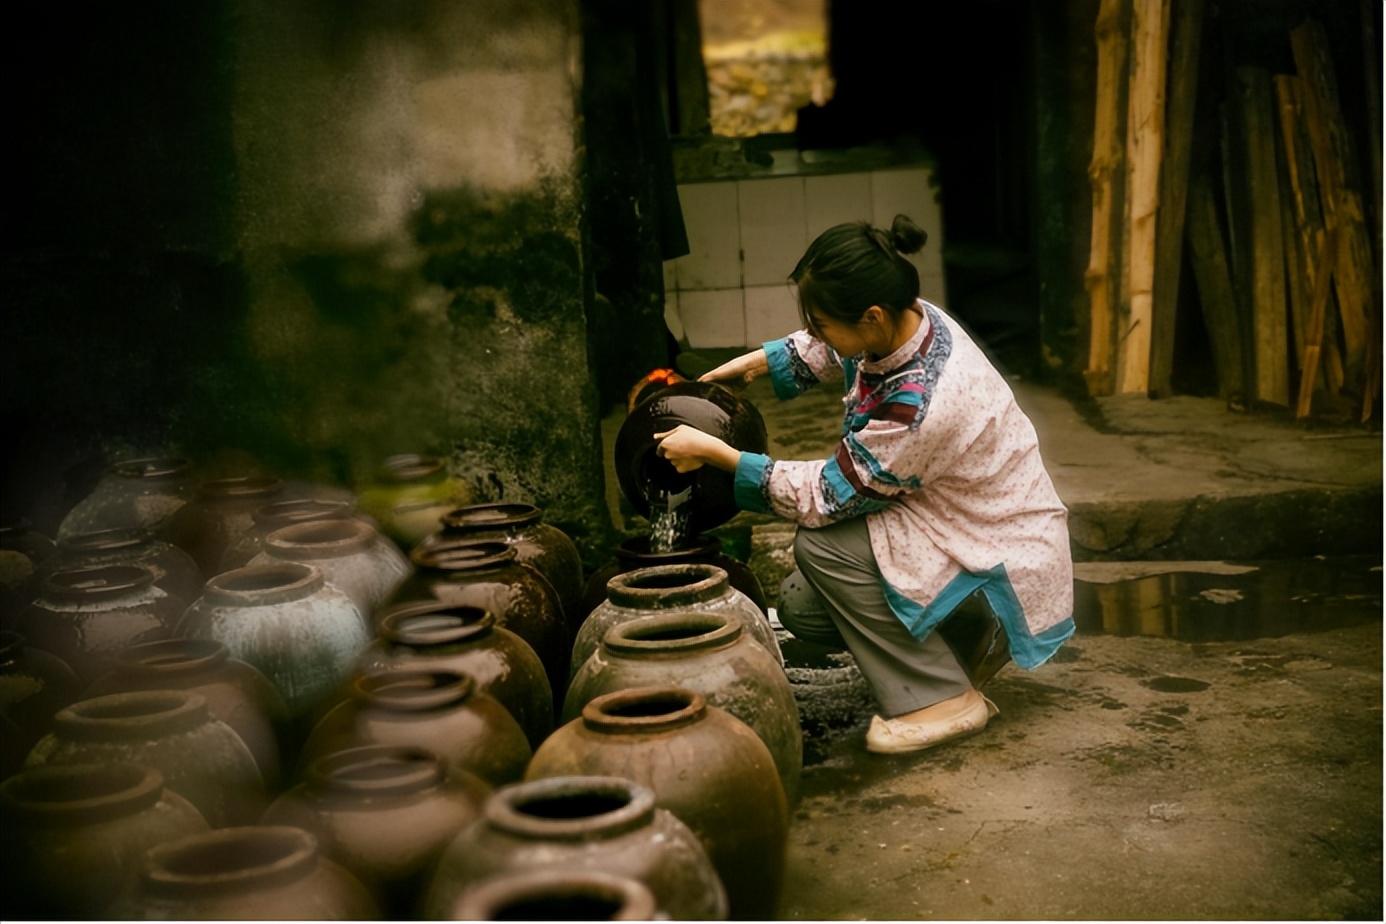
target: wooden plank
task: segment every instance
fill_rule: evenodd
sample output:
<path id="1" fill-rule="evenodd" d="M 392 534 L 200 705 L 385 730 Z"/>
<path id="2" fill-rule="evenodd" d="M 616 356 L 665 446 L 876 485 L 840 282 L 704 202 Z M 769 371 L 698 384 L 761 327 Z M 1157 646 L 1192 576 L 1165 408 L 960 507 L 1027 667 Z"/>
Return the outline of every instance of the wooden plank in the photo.
<path id="1" fill-rule="evenodd" d="M 1249 218 L 1249 282 L 1252 362 L 1254 371 L 1254 398 L 1259 401 L 1288 407 L 1289 403 L 1287 307 L 1284 268 L 1285 255 L 1279 198 L 1280 192 L 1274 141 L 1276 128 L 1270 74 L 1261 68 L 1239 68 L 1236 73 L 1235 94 L 1238 99 L 1243 139 L 1246 144 L 1244 182 L 1251 208 Z"/>
<path id="2" fill-rule="evenodd" d="M 1097 72 L 1093 154 L 1089 170 L 1093 193 L 1093 216 L 1089 263 L 1084 276 L 1089 299 L 1090 339 L 1085 376 L 1090 394 L 1110 394 L 1112 387 L 1113 326 L 1115 315 L 1113 303 L 1120 290 L 1115 281 L 1119 276 L 1123 181 L 1124 98 L 1127 75 L 1129 0 L 1101 0 L 1095 27 L 1098 66 Z"/>
<path id="3" fill-rule="evenodd" d="M 1199 294 L 1204 322 L 1212 349 L 1221 396 L 1233 405 L 1244 401 L 1243 363 L 1236 297 L 1233 290 L 1226 248 L 1218 217 L 1218 205 L 1207 169 L 1195 171 L 1190 179 L 1186 235 Z"/>
<path id="4" fill-rule="evenodd" d="M 1382 222 L 1382 102 L 1380 76 L 1382 67 L 1373 4 L 1365 0 L 1360 0 L 1361 31 L 1366 92 L 1368 135 L 1367 141 L 1371 167 L 1372 210 L 1366 217 L 1369 227 L 1379 230 L 1371 236 L 1376 267 L 1380 267 L 1382 258 L 1380 229 Z M 1365 389 L 1360 420 L 1364 423 L 1369 421 L 1382 384 L 1382 278 L 1380 272 L 1373 272 L 1373 309 L 1369 331 Z"/>
<path id="5" fill-rule="evenodd" d="M 1305 363 L 1306 374 L 1300 381 L 1295 412 L 1297 419 L 1303 419 L 1310 413 L 1324 326 L 1324 321 L 1333 267 L 1336 261 L 1340 231 L 1339 227 L 1330 228 L 1324 237 L 1322 249 L 1316 260 L 1318 268 L 1310 313 L 1306 326 Z"/>
<path id="6" fill-rule="evenodd" d="M 1182 245 L 1198 84 L 1204 0 L 1184 0 L 1178 6 L 1171 27 L 1164 157 L 1160 177 L 1160 202 L 1157 223 L 1149 391 L 1156 396 L 1170 395 L 1175 341 L 1177 308 L 1183 258 Z"/>

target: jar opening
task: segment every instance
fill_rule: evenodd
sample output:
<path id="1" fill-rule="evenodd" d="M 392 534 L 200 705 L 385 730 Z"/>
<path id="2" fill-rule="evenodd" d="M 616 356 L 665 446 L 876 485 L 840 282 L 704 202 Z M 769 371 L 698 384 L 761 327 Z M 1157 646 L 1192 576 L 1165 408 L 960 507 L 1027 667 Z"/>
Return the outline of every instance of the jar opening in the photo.
<path id="1" fill-rule="evenodd" d="M 112 473 L 120 477 L 132 479 L 148 479 L 152 480 L 185 476 L 190 470 L 190 463 L 186 459 L 174 457 L 149 457 L 118 462 L 111 466 Z"/>
<path id="2" fill-rule="evenodd" d="M 344 517 L 351 515 L 355 507 L 351 502 L 310 498 L 275 502 L 256 509 L 252 514 L 252 519 L 259 525 L 286 525 L 294 523 Z"/>
<path id="3" fill-rule="evenodd" d="M 652 686 L 620 690 L 596 697 L 584 706 L 581 715 L 585 728 L 601 732 L 622 733 L 657 732 L 699 720 L 706 712 L 706 700 L 701 694 L 685 688 L 673 686 Z"/>
<path id="4" fill-rule="evenodd" d="M 415 564 L 421 567 L 445 571 L 470 571 L 500 567 L 514 560 L 518 554 L 515 549 L 503 543 L 461 539 L 453 540 L 443 539 L 435 542 L 420 544 L 410 555 Z"/>
<path id="5" fill-rule="evenodd" d="M 602 639 L 602 645 L 614 651 L 632 655 L 684 652 L 700 649 L 720 648 L 736 641 L 742 635 L 742 625 L 736 619 L 712 613 L 689 610 L 677 610 L 666 613 L 639 618 L 613 626 Z"/>
<path id="6" fill-rule="evenodd" d="M 655 811 L 655 797 L 652 790 L 624 778 L 600 776 L 560 776 L 507 786 L 497 791 L 487 803 L 484 812 L 489 822 L 502 830 L 518 835 L 543 838 L 578 839 L 613 836 L 633 829 L 649 822 Z"/>
<path id="7" fill-rule="evenodd" d="M 308 596 L 323 586 L 324 579 L 320 569 L 303 563 L 286 561 L 257 565 L 251 565 L 223 573 L 210 579 L 205 586 L 206 596 L 214 602 L 244 606 L 254 606 L 288 602 Z"/>
<path id="8" fill-rule="evenodd" d="M 445 465 L 439 457 L 425 455 L 406 453 L 389 456 L 382 465 L 381 475 L 384 480 L 396 482 L 412 482 L 433 479 L 443 474 Z"/>
<path id="9" fill-rule="evenodd" d="M 541 510 L 532 504 L 514 503 L 490 503 L 472 505 L 456 508 L 443 516 L 442 521 L 446 528 L 453 530 L 480 530 L 522 526 L 537 522 L 541 517 Z"/>
<path id="10" fill-rule="evenodd" d="M 7 803 L 23 814 L 57 821 L 66 818 L 75 820 L 108 817 L 135 811 L 157 802 L 162 792 L 163 779 L 158 770 L 125 763 L 98 764 L 48 765 L 22 771 L 4 782 L 0 788 Z"/>
<path id="11" fill-rule="evenodd" d="M 379 618 L 380 635 L 389 641 L 409 646 L 425 646 L 455 643 L 479 637 L 491 631 L 495 623 L 494 616 L 483 608 L 433 601 L 421 603 L 403 604 L 387 609 Z"/>
<path id="12" fill-rule="evenodd" d="M 267 549 L 276 556 L 308 560 L 335 557 L 352 554 L 368 547 L 374 535 L 374 530 L 363 521 L 350 518 L 332 518 L 311 520 L 281 527 L 268 534 L 264 541 Z"/>
<path id="13" fill-rule="evenodd" d="M 138 644 L 117 655 L 117 663 L 126 670 L 162 674 L 202 670 L 214 667 L 225 662 L 229 656 L 223 643 L 212 640 L 184 639 L 172 639 Z"/>
<path id="14" fill-rule="evenodd" d="M 531 817 L 555 820 L 568 820 L 597 817 L 615 812 L 630 804 L 630 797 L 624 794 L 604 792 L 600 793 L 579 793 L 551 796 L 542 796 L 526 800 L 518 800 L 513 804 L 516 811 Z"/>
<path id="15" fill-rule="evenodd" d="M 132 739 L 151 739 L 183 732 L 202 724 L 208 717 L 207 701 L 201 694 L 188 691 L 156 690 L 104 695 L 78 702 L 58 712 L 54 720 L 55 729 L 63 736 L 84 740 L 117 741 Z"/>
<path id="16" fill-rule="evenodd" d="M 79 599 L 100 599 L 142 590 L 153 584 L 155 576 L 148 569 L 134 565 L 109 565 L 103 566 L 63 569 L 52 573 L 47 580 L 47 590 L 61 597 Z"/>
<path id="17" fill-rule="evenodd" d="M 445 773 L 438 756 L 423 748 L 391 746 L 368 746 L 336 752 L 314 762 L 309 771 L 310 779 L 320 787 L 343 793 L 364 796 L 412 793 L 437 785 L 444 779 Z"/>
<path id="18" fill-rule="evenodd" d="M 467 890 L 453 907 L 450 918 L 459 920 L 653 920 L 657 912 L 655 900 L 648 887 L 636 880 L 593 870 L 564 869 L 541 869 L 523 873 L 503 874 Z"/>
<path id="19" fill-rule="evenodd" d="M 712 564 L 683 563 L 642 568 L 620 574 L 610 579 L 607 586 L 609 600 L 615 605 L 629 608 L 648 609 L 664 609 L 708 602 L 724 595 L 730 590 L 727 571 Z"/>
<path id="20" fill-rule="evenodd" d="M 240 476 L 227 478 L 210 480 L 199 486 L 199 494 L 204 497 L 213 499 L 238 500 L 272 497 L 282 491 L 282 482 L 278 479 L 265 476 Z"/>
<path id="21" fill-rule="evenodd" d="M 93 554 L 124 551 L 138 548 L 152 544 L 153 536 L 148 530 L 126 527 L 101 530 L 73 535 L 59 540 L 58 544 L 62 551 L 71 554 Z"/>
<path id="22" fill-rule="evenodd" d="M 146 855 L 145 881 L 157 889 L 163 891 L 194 892 L 210 889 L 243 888 L 251 884 L 295 879 L 310 869 L 316 862 L 318 849 L 316 838 L 302 829 L 274 826 L 223 829 L 181 839 L 152 848 Z"/>
<path id="23" fill-rule="evenodd" d="M 593 921 L 613 920 L 624 907 L 624 903 L 619 897 L 587 893 L 573 888 L 545 895 L 517 898 L 495 908 L 490 920 L 505 921 Z"/>
<path id="24" fill-rule="evenodd" d="M 447 707 L 462 702 L 470 696 L 474 688 L 474 681 L 470 676 L 454 671 L 384 671 L 363 675 L 355 681 L 354 689 L 359 697 L 374 706 L 384 709 L 415 712 Z"/>

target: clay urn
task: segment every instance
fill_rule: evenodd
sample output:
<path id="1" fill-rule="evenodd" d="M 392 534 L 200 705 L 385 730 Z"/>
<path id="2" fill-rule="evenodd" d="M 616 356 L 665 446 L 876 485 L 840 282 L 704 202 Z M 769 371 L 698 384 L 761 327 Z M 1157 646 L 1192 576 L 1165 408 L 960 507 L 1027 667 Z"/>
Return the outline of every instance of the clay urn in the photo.
<path id="1" fill-rule="evenodd" d="M 499 875 L 462 891 L 446 918 L 459 921 L 542 920 L 640 921 L 667 920 L 669 916 L 660 911 L 650 890 L 638 880 L 595 871 L 538 870 L 530 872 Z"/>
<path id="2" fill-rule="evenodd" d="M 344 868 L 322 856 L 315 836 L 299 828 L 280 826 L 249 826 L 229 828 L 186 837 L 153 848 L 146 853 L 138 894 L 114 906 L 111 917 L 151 920 L 375 920 L 382 912 L 365 887 Z"/>
<path id="3" fill-rule="evenodd" d="M 223 643 L 208 639 L 173 639 L 135 645 L 113 658 L 111 671 L 96 679 L 85 691 L 84 698 L 145 690 L 180 690 L 199 693 L 206 699 L 211 716 L 227 724 L 248 747 L 269 790 L 277 789 L 281 765 L 278 738 L 287 719 L 287 708 L 277 690 L 256 668 L 231 657 Z"/>
<path id="4" fill-rule="evenodd" d="M 437 755 L 417 747 L 369 746 L 337 752 L 316 760 L 308 769 L 304 782 L 278 798 L 264 814 L 261 824 L 299 827 L 314 834 L 324 855 L 346 868 L 383 899 L 385 913 L 398 918 L 410 918 L 440 853 L 462 829 L 477 819 L 491 788 L 474 774 L 448 769 Z"/>
<path id="5" fill-rule="evenodd" d="M 108 565 L 136 565 L 149 570 L 154 576 L 154 586 L 187 604 L 199 597 L 203 584 L 203 578 L 196 564 L 187 553 L 167 542 L 157 539 L 151 531 L 143 528 L 117 528 L 84 533 L 74 533 L 58 541 L 57 553 L 43 569 L 45 576 L 57 570 Z"/>
<path id="6" fill-rule="evenodd" d="M 26 519 L 0 527 L 0 629 L 13 629 L 17 624 L 19 615 L 37 596 L 40 583 L 39 571 L 41 567 L 56 551 L 55 542 L 33 528 Z"/>
<path id="7" fill-rule="evenodd" d="M 392 542 L 363 520 L 351 518 L 310 521 L 283 527 L 265 537 L 263 551 L 250 561 L 252 565 L 285 561 L 309 564 L 320 569 L 328 583 L 336 586 L 349 596 L 369 622 L 376 609 L 388 599 L 410 571 L 409 562 Z"/>
<path id="8" fill-rule="evenodd" d="M 162 536 L 184 550 L 193 558 L 205 579 L 221 572 L 221 562 L 227 551 L 241 536 L 252 528 L 254 511 L 285 496 L 283 483 L 276 478 L 256 475 L 207 480 L 198 486 L 195 496 L 168 521 Z"/>
<path id="9" fill-rule="evenodd" d="M 560 728 L 536 753 L 525 778 L 533 780 L 572 775 L 618 773 L 652 790 L 658 805 L 675 814 L 699 836 L 727 891 L 732 915 L 739 918 L 773 919 L 783 877 L 788 825 L 787 804 L 771 754 L 753 730 L 727 712 L 709 704 L 705 696 L 685 687 L 661 685 L 623 690 L 597 697 L 583 708 L 581 717 Z"/>
<path id="10" fill-rule="evenodd" d="M 0 744 L 3 754 L 0 771 L 6 774 L 16 771 L 31 748 L 49 730 L 54 716 L 59 710 L 75 701 L 80 696 L 81 682 L 64 661 L 48 652 L 32 647 L 17 633 L 0 631 L 0 714 L 14 724 L 7 727 Z"/>
<path id="11" fill-rule="evenodd" d="M 111 694 L 81 701 L 60 711 L 55 717 L 53 731 L 38 742 L 25 763 L 30 767 L 94 763 L 128 762 L 160 770 L 167 786 L 193 804 L 213 827 L 255 820 L 266 804 L 264 783 L 252 754 L 237 734 L 225 723 L 211 717 L 206 698 L 197 693 L 169 690 Z"/>
<path id="12" fill-rule="evenodd" d="M 85 683 L 106 672 L 113 657 L 134 644 L 170 637 L 186 602 L 154 586 L 154 573 L 139 565 L 107 565 L 58 570 L 46 577 L 40 596 L 20 615 L 19 631 L 31 644 L 59 656 Z"/>
<path id="13" fill-rule="evenodd" d="M 190 463 L 185 459 L 173 457 L 146 457 L 117 462 L 108 469 L 91 493 L 70 511 L 59 526 L 58 538 L 107 529 L 138 528 L 158 532 L 190 500 L 194 492 Z"/>
<path id="14" fill-rule="evenodd" d="M 293 719 L 311 715 L 350 676 L 357 659 L 370 640 L 366 622 L 355 604 L 344 592 L 325 582 L 321 570 L 296 561 L 243 567 L 217 576 L 208 581 L 202 597 L 188 608 L 177 628 L 179 636 L 217 641 L 225 646 L 230 656 L 254 667 L 275 686 Z"/>
<path id="15" fill-rule="evenodd" d="M 435 599 L 454 604 L 477 607 L 492 614 L 497 624 L 520 636 L 533 648 L 544 665 L 551 687 L 556 693 L 566 688 L 571 637 L 562 615 L 561 604 L 552 585 L 535 569 L 517 561 L 517 550 L 501 542 L 459 540 L 440 541 L 414 550 L 410 555 L 416 570 L 395 593 L 392 603 Z"/>
<path id="16" fill-rule="evenodd" d="M 624 540 L 615 549 L 615 560 L 593 574 L 586 584 L 580 609 L 579 622 L 606 600 L 608 583 L 614 576 L 638 569 L 667 565 L 704 564 L 720 567 L 727 572 L 731 586 L 746 595 L 764 612 L 768 609 L 765 596 L 757 577 L 745 564 L 724 553 L 718 538 L 711 536 L 697 536 L 678 549 L 657 552 L 652 550 L 650 536 L 644 535 Z"/>
<path id="17" fill-rule="evenodd" d="M 684 823 L 658 805 L 651 789 L 622 777 L 584 775 L 538 780 L 497 790 L 486 803 L 481 819 L 462 831 L 446 849 L 438 865 L 424 905 L 425 918 L 444 919 L 467 890 L 499 875 L 535 872 L 565 873 L 599 872 L 638 880 L 651 891 L 660 910 L 681 921 L 725 919 L 727 909 L 725 892 L 700 842 Z"/>
<path id="18" fill-rule="evenodd" d="M 554 699 L 543 666 L 533 648 L 516 634 L 497 624 L 495 617 L 483 609 L 433 600 L 393 605 L 379 615 L 378 639 L 364 652 L 358 665 L 359 673 L 370 673 L 385 670 L 451 670 L 470 675 L 478 690 L 496 698 L 522 726 L 532 747 L 537 747 L 554 728 Z"/>
<path id="19" fill-rule="evenodd" d="M 155 769 L 120 762 L 37 767 L 19 773 L 0 784 L 0 811 L 4 817 L 3 860 L 5 866 L 3 913 L 6 918 L 100 919 L 112 902 L 135 885 L 146 849 L 187 835 L 207 831 L 209 825 L 191 803 L 164 787 L 162 775 Z"/>
<path id="20" fill-rule="evenodd" d="M 471 493 L 465 484 L 451 477 L 443 459 L 435 456 L 409 453 L 388 456 L 370 483 L 362 487 L 359 493 L 359 507 L 379 522 L 382 531 L 405 550 L 411 549 L 440 528 L 442 515 L 471 500 Z"/>
<path id="21" fill-rule="evenodd" d="M 766 616 L 750 599 L 730 585 L 728 572 L 714 565 L 686 564 L 644 568 L 618 575 L 608 581 L 608 599 L 595 609 L 584 622 L 575 639 L 571 663 L 571 676 L 590 658 L 609 628 L 641 617 L 677 609 L 692 609 L 701 612 L 724 614 L 742 624 L 748 637 L 763 647 L 781 665 L 782 658 L 774 631 Z"/>
<path id="22" fill-rule="evenodd" d="M 796 799 L 802 762 L 802 736 L 797 708 L 789 682 L 781 666 L 758 644 L 748 638 L 740 621 L 724 613 L 678 610 L 621 623 L 608 630 L 596 652 L 575 675 L 562 711 L 564 723 L 579 717 L 585 705 L 598 696 L 621 689 L 672 684 L 685 687 L 706 697 L 708 703 L 724 710 L 749 725 L 769 749 L 791 805 Z"/>
<path id="23" fill-rule="evenodd" d="M 542 511 L 537 506 L 521 503 L 486 503 L 457 508 L 442 516 L 443 530 L 424 540 L 423 544 L 451 539 L 466 539 L 500 541 L 516 549 L 518 562 L 531 566 L 546 577 L 557 593 L 568 625 L 575 629 L 581 618 L 580 610 L 584 585 L 581 559 L 576 545 L 564 532 L 542 521 Z"/>
<path id="24" fill-rule="evenodd" d="M 303 747 L 302 761 L 307 765 L 318 758 L 344 749 L 374 744 L 426 748 L 441 757 L 449 768 L 471 772 L 494 786 L 520 779 L 532 752 L 521 726 L 496 699 L 477 690 L 475 682 L 468 675 L 447 671 L 400 671 L 377 672 L 356 677 L 351 698 L 330 710 L 314 728 Z"/>
<path id="25" fill-rule="evenodd" d="M 252 511 L 252 526 L 231 544 L 222 558 L 219 570 L 224 571 L 245 566 L 262 551 L 265 537 L 283 527 L 308 522 L 351 518 L 357 515 L 355 501 L 350 499 L 338 500 L 312 497 L 275 501 Z"/>

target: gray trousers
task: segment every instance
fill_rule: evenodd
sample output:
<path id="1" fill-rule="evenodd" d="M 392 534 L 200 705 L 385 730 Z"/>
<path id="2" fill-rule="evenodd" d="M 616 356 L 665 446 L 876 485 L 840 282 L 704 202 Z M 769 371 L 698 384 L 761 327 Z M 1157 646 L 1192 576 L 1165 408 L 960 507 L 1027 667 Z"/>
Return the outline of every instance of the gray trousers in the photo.
<path id="1" fill-rule="evenodd" d="M 857 517 L 817 529 L 800 528 L 793 548 L 798 569 L 783 582 L 778 609 L 779 620 L 793 635 L 805 641 L 851 652 L 887 718 L 918 710 L 966 692 L 972 685 L 965 670 L 939 632 L 931 632 L 922 642 L 913 637 L 891 610 L 882 588 L 880 571 L 872 551 L 865 517 Z"/>

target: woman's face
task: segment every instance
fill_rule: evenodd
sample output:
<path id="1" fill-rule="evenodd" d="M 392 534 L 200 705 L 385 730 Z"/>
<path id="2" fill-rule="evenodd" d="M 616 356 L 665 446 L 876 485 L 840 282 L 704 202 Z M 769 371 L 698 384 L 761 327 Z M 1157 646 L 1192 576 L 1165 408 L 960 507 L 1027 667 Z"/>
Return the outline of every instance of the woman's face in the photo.
<path id="1" fill-rule="evenodd" d="M 815 309 L 808 309 L 807 316 L 809 333 L 829 346 L 840 356 L 849 357 L 872 351 L 876 345 L 872 330 L 868 324 L 862 322 L 852 323 L 844 322 L 830 317 Z"/>

